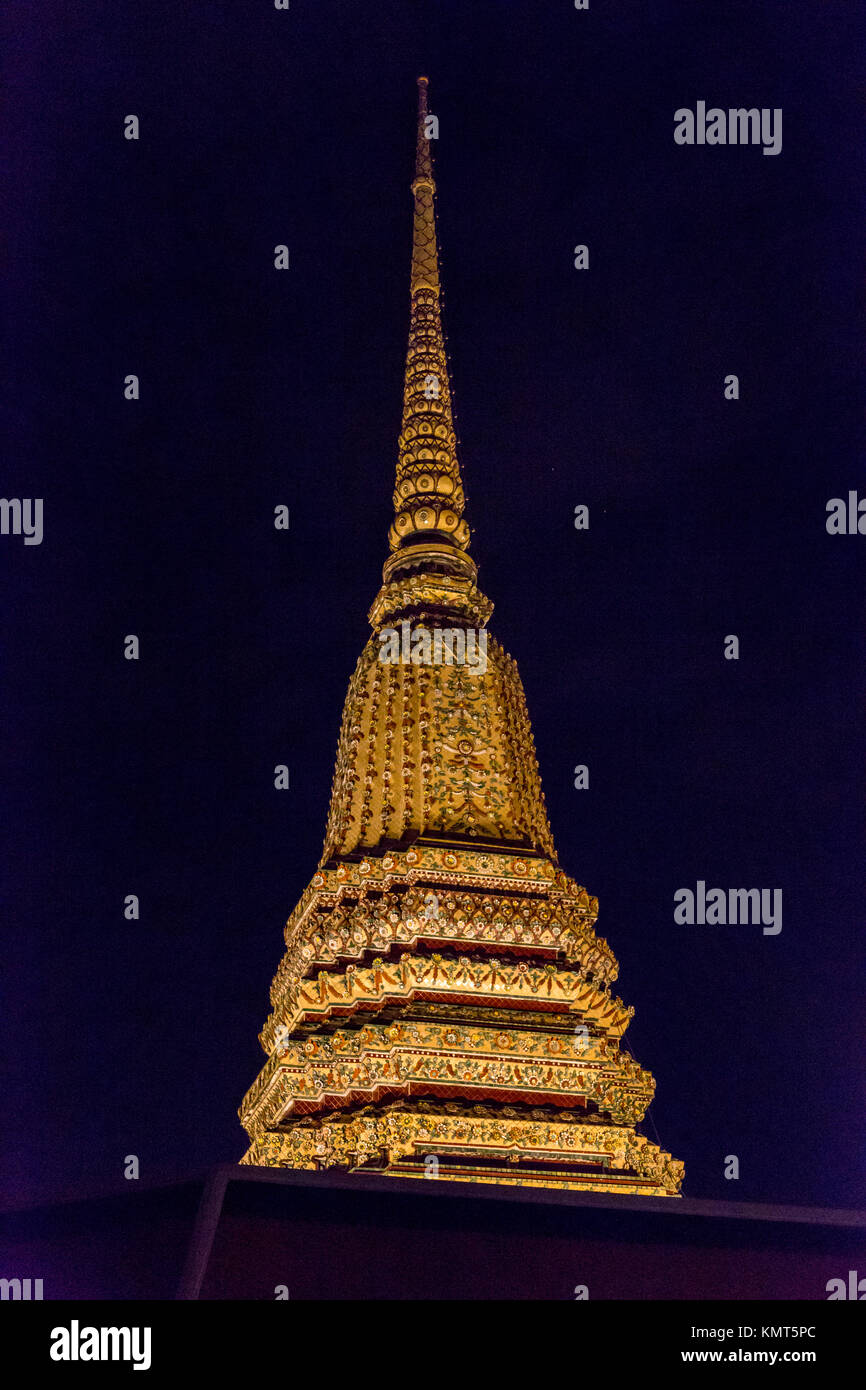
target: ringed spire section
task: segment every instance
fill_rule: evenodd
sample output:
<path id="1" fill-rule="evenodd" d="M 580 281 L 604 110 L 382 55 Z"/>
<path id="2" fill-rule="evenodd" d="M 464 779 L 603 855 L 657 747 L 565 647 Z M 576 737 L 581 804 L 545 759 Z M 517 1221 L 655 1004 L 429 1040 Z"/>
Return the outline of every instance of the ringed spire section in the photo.
<path id="1" fill-rule="evenodd" d="M 440 307 L 440 281 L 432 150 L 436 118 L 428 111 L 428 78 L 419 77 L 415 173 L 411 186 L 414 201 L 409 342 L 405 369 L 402 419 L 394 496 L 395 517 L 388 535 L 392 552 L 431 544 L 461 553 L 467 549 L 471 532 L 463 516 L 465 499 L 458 457 Z"/>

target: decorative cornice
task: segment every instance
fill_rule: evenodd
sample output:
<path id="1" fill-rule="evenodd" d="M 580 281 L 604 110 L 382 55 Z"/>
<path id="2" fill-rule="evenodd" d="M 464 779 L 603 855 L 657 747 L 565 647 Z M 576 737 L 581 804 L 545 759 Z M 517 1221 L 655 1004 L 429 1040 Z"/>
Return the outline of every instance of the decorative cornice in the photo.
<path id="1" fill-rule="evenodd" d="M 276 1045 L 270 1061 L 245 1099 L 240 1115 L 251 1136 L 305 1115 L 346 1108 L 396 1094 L 415 1096 L 452 1093 L 455 1084 L 476 1102 L 525 1103 L 569 1108 L 593 1106 L 614 1123 L 634 1124 L 642 1118 L 654 1094 L 655 1080 L 627 1054 L 620 1053 L 615 1039 L 578 1030 L 555 1032 L 448 1021 L 401 1019 L 390 1024 L 376 1024 Z"/>
<path id="2" fill-rule="evenodd" d="M 598 982 L 609 984 L 617 977 L 617 962 L 607 943 L 592 930 L 590 915 L 573 902 L 541 902 L 497 895 L 453 891 L 451 884 L 430 879 L 424 886 L 400 892 L 367 892 L 333 907 L 322 901 L 298 923 L 287 940 L 286 954 L 275 977 L 272 1001 L 278 1011 L 288 990 L 320 969 L 359 962 L 366 957 L 395 955 L 408 950 L 462 948 L 472 952 L 498 950 L 543 961 L 562 960 Z"/>
<path id="3" fill-rule="evenodd" d="M 677 1196 L 682 1181 L 683 1164 L 626 1127 L 525 1117 L 513 1107 L 502 1107 L 492 1115 L 481 1113 L 439 1113 L 393 1107 L 377 1113 L 373 1110 L 351 1117 L 334 1116 L 328 1123 L 293 1127 L 287 1132 L 269 1132 L 256 1139 L 242 1162 L 306 1168 L 357 1167 L 372 1163 L 394 1176 L 426 1176 L 425 1159 L 435 1158 L 438 1175 L 451 1179 L 579 1188 L 583 1190 L 616 1190 L 633 1195 Z M 467 1160 L 515 1166 L 496 1169 L 479 1167 L 466 1171 Z"/>
<path id="4" fill-rule="evenodd" d="M 348 964 L 343 971 L 318 971 L 314 979 L 286 985 L 279 1013 L 272 1014 L 261 1034 L 262 1047 L 271 1052 L 281 1025 L 290 1033 L 317 1023 L 378 1014 L 389 1006 L 405 1004 L 422 997 L 428 1001 L 439 999 L 480 1008 L 488 1006 L 514 1008 L 516 1017 L 525 1008 L 543 1009 L 553 1013 L 574 1014 L 613 1037 L 621 1037 L 635 1011 L 601 985 L 586 980 L 580 971 L 559 968 L 555 963 L 540 964 L 493 957 L 448 956 L 440 952 L 418 956 L 407 952 L 390 962 L 378 957 L 367 967 Z"/>

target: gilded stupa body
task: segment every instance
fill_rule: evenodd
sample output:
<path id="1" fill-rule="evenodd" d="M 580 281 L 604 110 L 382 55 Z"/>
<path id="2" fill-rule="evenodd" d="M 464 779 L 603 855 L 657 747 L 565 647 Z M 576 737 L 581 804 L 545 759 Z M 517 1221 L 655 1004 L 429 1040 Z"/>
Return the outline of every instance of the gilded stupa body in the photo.
<path id="1" fill-rule="evenodd" d="M 320 865 L 285 927 L 286 951 L 271 987 L 272 1011 L 259 1038 L 268 1058 L 239 1111 L 251 1141 L 242 1163 L 293 1168 L 345 1168 L 398 1175 L 652 1195 L 677 1195 L 684 1166 L 635 1131 L 654 1094 L 655 1082 L 619 1045 L 633 1011 L 610 991 L 619 969 L 609 945 L 594 931 L 598 902 L 560 869 L 548 821 L 524 694 L 516 664 L 486 630 L 493 604 L 479 591 L 469 543 L 443 339 L 426 78 L 420 78 L 415 177 L 410 326 L 389 555 L 369 618 L 373 631 L 351 678 L 343 714 L 324 849 Z"/>

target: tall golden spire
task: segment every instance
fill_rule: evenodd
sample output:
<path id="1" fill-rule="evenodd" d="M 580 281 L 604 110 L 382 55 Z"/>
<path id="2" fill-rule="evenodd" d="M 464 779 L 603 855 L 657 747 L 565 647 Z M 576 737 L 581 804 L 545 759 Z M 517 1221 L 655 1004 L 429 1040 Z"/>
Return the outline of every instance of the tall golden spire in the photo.
<path id="1" fill-rule="evenodd" d="M 683 1165 L 636 1132 L 656 1083 L 619 1045 L 633 1011 L 610 991 L 619 967 L 609 945 L 594 931 L 598 902 L 561 870 L 554 850 L 522 684 L 515 663 L 485 628 L 493 606 L 478 589 L 468 542 L 441 324 L 427 80 L 420 78 L 415 178 L 410 331 L 390 555 L 369 617 L 373 629 L 350 680 L 343 714 L 326 836 L 319 868 L 285 926 L 286 950 L 271 987 L 272 1012 L 259 1037 L 268 1059 L 240 1109 L 251 1142 L 243 1163 L 292 1168 L 373 1168 L 395 1175 L 673 1197 L 680 1189 Z"/>
<path id="2" fill-rule="evenodd" d="M 415 213 L 413 225 L 413 253 L 411 283 L 412 295 L 419 288 L 426 287 L 438 292 L 440 288 L 434 202 L 435 188 L 432 166 L 432 126 L 428 126 L 428 78 L 418 77 L 418 106 L 415 175 L 411 186 L 415 204 Z"/>
<path id="3" fill-rule="evenodd" d="M 411 185 L 414 201 L 410 330 L 404 382 L 403 410 L 394 498 L 395 518 L 388 535 L 392 551 L 431 542 L 462 551 L 468 546 L 470 531 L 463 514 L 465 500 L 456 451 L 456 441 L 440 310 L 440 286 L 431 145 L 436 119 L 427 109 L 428 78 L 419 76 L 415 175 Z"/>

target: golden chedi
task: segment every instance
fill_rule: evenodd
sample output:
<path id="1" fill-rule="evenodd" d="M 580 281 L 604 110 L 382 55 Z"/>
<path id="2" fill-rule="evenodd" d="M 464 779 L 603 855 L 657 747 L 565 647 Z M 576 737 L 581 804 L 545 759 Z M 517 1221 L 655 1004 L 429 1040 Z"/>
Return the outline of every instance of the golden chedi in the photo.
<path id="1" fill-rule="evenodd" d="M 391 1175 L 676 1196 L 684 1166 L 635 1131 L 653 1096 L 655 1080 L 619 1047 L 633 1010 L 610 991 L 619 967 L 607 942 L 594 931 L 598 902 L 560 869 L 550 831 L 523 689 L 515 663 L 486 630 L 493 604 L 477 589 L 457 453 L 439 305 L 440 292 L 426 78 L 420 78 L 415 179 L 410 327 L 389 556 L 369 618 L 373 632 L 349 681 L 322 861 L 285 928 L 286 951 L 271 987 L 272 1011 L 260 1036 L 267 1060 L 240 1110 L 250 1141 L 245 1164 L 308 1169 L 345 1168 Z"/>

